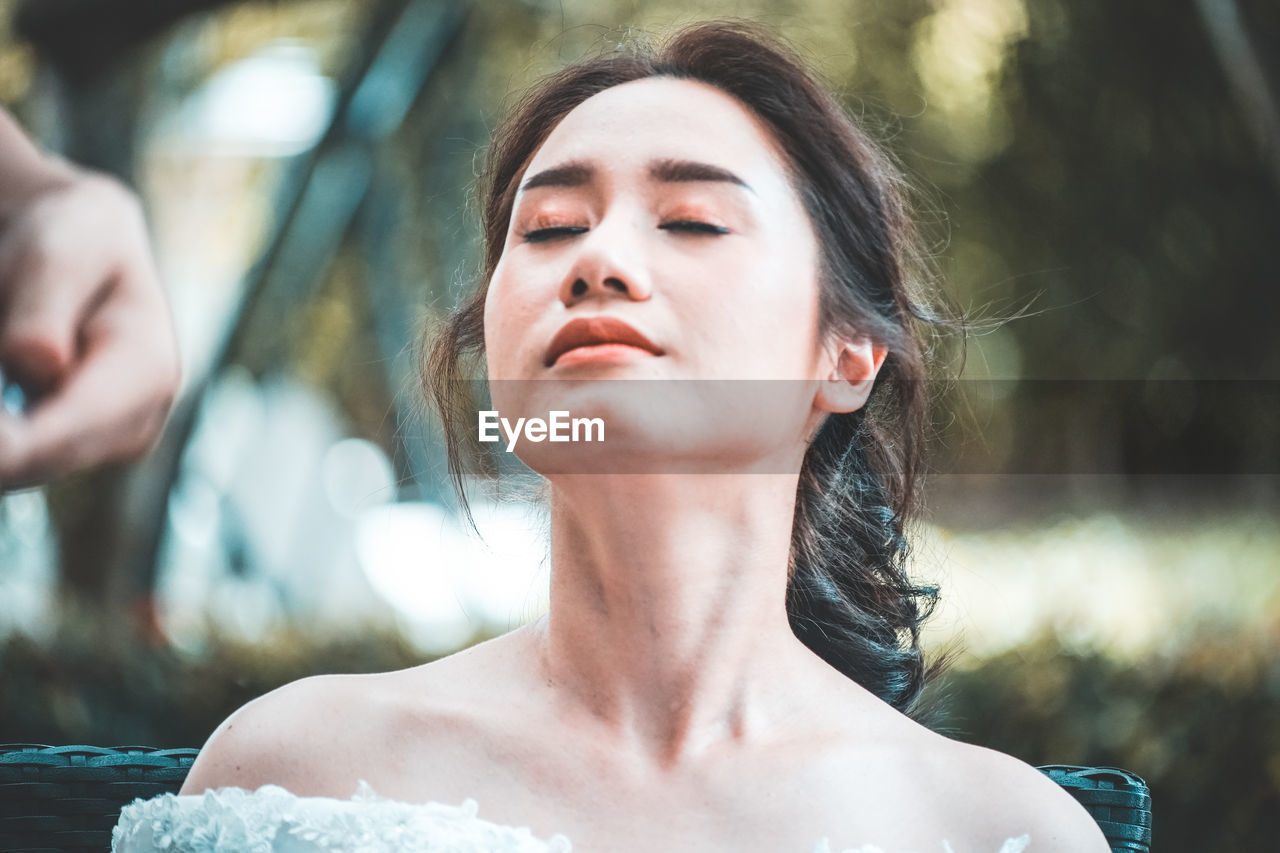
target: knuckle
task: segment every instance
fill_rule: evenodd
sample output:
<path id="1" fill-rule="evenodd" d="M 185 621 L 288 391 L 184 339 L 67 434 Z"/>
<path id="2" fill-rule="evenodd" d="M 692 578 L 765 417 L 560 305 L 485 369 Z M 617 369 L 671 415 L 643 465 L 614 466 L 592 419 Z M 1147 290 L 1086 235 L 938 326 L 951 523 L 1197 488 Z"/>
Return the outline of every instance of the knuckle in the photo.
<path id="1" fill-rule="evenodd" d="M 100 173 L 92 173 L 83 177 L 80 182 L 81 192 L 93 196 L 93 201 L 103 215 L 134 227 L 145 226 L 144 207 L 140 198 L 134 190 L 114 176 Z"/>
<path id="2" fill-rule="evenodd" d="M 144 207 L 138 194 L 124 184 L 113 178 L 108 178 L 111 185 L 110 192 L 115 196 L 118 205 L 122 212 L 126 213 L 135 223 L 141 225 L 144 221 Z"/>
<path id="3" fill-rule="evenodd" d="M 115 202 L 130 205 L 136 197 L 132 190 L 116 177 L 105 173 L 95 172 L 84 175 L 82 186 L 91 190 L 111 197 Z"/>
<path id="4" fill-rule="evenodd" d="M 34 277 L 55 268 L 62 256 L 56 224 L 53 220 L 42 220 L 25 230 L 15 249 L 12 273 L 17 277 Z"/>
<path id="5" fill-rule="evenodd" d="M 18 292 L 29 291 L 32 287 L 41 285 L 46 281 L 59 275 L 61 269 L 67 266 L 69 254 L 74 255 L 75 245 L 67 233 L 65 221 L 55 216 L 37 215 L 15 227 L 12 234 L 7 236 L 3 261 L 3 276 L 9 280 L 5 283 Z"/>

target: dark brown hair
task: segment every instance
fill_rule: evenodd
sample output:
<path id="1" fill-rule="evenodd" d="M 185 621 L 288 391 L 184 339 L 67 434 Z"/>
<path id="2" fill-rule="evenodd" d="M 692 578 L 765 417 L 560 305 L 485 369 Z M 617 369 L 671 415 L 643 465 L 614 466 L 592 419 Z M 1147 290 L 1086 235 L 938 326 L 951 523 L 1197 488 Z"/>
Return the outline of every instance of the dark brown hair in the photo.
<path id="1" fill-rule="evenodd" d="M 484 351 L 483 310 L 488 284 L 503 251 L 519 179 L 541 144 L 570 111 L 596 93 L 627 82 L 654 77 L 686 79 L 712 85 L 740 101 L 767 126 L 787 157 L 791 180 L 813 224 L 820 248 L 820 332 L 868 336 L 888 352 L 866 406 L 856 412 L 829 416 L 806 452 L 798 488 L 791 545 L 787 607 L 792 630 L 813 652 L 893 706 L 912 714 L 929 672 L 919 645 L 919 628 L 936 602 L 937 588 L 913 585 L 905 569 L 909 549 L 903 530 L 916 511 L 927 424 L 926 363 L 932 329 L 949 324 L 932 305 L 928 269 L 908 208 L 906 188 L 891 160 L 852 120 L 793 52 L 753 24 L 711 21 L 682 28 L 658 47 L 623 48 L 567 67 L 536 85 L 501 124 L 489 149 L 483 187 L 484 270 L 481 285 L 451 315 L 422 359 L 423 379 L 441 413 L 453 479 L 463 495 L 465 431 L 474 422 L 474 410 L 458 399 L 460 361 Z"/>

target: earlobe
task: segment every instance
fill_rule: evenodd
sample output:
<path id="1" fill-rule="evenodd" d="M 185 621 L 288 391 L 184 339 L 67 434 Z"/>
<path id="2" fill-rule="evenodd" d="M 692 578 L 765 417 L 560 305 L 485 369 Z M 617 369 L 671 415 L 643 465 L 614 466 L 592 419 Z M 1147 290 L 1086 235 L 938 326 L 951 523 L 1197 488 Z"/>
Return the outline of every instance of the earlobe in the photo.
<path id="1" fill-rule="evenodd" d="M 815 401 L 817 407 L 830 413 L 846 413 L 855 411 L 864 405 L 870 393 L 887 353 L 887 347 L 866 337 L 862 337 L 852 340 L 838 341 L 838 349 L 834 355 L 834 365 L 827 377 L 820 382 Z"/>

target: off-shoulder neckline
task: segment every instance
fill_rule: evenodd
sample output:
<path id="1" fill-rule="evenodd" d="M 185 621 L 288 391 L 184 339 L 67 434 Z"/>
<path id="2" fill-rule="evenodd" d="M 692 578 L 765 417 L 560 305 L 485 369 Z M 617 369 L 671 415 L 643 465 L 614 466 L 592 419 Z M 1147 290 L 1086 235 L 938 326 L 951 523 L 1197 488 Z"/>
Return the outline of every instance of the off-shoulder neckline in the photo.
<path id="1" fill-rule="evenodd" d="M 316 809 L 350 806 L 380 806 L 404 814 L 420 810 L 423 814 L 448 819 L 473 822 L 476 826 L 509 833 L 521 840 L 545 845 L 549 853 L 572 853 L 572 844 L 567 835 L 556 833 L 546 839 L 534 836 L 530 828 L 494 822 L 479 816 L 479 802 L 470 796 L 457 805 L 437 801 L 415 802 L 399 800 L 378 794 L 366 780 L 360 779 L 351 798 L 296 794 L 278 785 L 268 784 L 252 789 L 230 786 L 207 790 L 199 794 L 166 794 L 148 801 L 137 800 L 130 808 L 149 806 L 153 814 L 168 803 L 179 809 L 196 809 L 203 806 L 222 814 L 254 800 L 267 800 L 274 804 L 297 803 Z M 811 853 L 907 853 L 907 851 L 888 851 L 868 843 L 860 847 L 836 849 L 832 847 L 828 836 L 822 836 L 815 843 Z M 1028 835 L 1007 839 L 995 853 L 1025 853 L 1031 840 Z M 954 849 L 947 839 L 940 841 L 941 853 L 971 853 Z"/>

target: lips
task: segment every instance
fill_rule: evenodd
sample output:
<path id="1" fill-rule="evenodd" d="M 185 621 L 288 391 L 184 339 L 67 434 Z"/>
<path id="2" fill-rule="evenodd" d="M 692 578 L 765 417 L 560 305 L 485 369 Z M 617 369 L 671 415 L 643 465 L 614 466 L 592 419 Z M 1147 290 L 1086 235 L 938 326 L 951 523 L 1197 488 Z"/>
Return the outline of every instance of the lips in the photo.
<path id="1" fill-rule="evenodd" d="M 599 316 L 574 319 L 561 328 L 552 339 L 546 357 L 545 366 L 551 367 L 561 355 L 575 348 L 605 344 L 621 344 L 640 348 L 657 355 L 662 355 L 663 351 L 633 327 L 613 317 Z"/>

